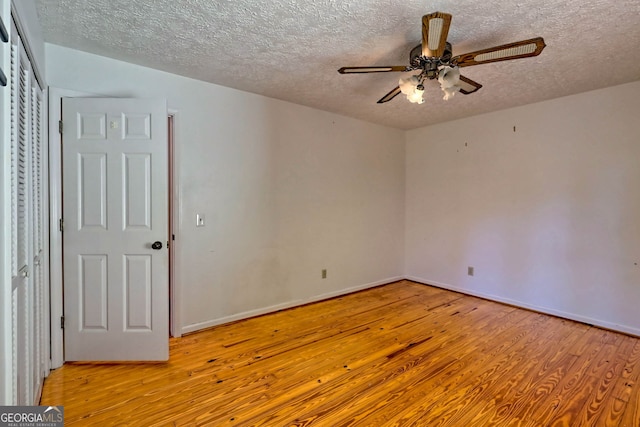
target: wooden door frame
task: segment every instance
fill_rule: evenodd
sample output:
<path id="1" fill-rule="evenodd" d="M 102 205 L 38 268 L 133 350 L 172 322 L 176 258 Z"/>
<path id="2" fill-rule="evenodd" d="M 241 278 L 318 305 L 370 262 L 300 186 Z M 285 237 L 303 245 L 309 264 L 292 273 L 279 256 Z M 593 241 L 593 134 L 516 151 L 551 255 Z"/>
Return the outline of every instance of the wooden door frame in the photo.
<path id="1" fill-rule="evenodd" d="M 64 311 L 63 288 L 63 255 L 62 234 L 59 227 L 59 220 L 62 216 L 62 165 L 61 136 L 58 128 L 62 112 L 62 97 L 71 97 L 106 96 L 53 87 L 49 86 L 48 93 L 49 145 L 49 194 L 50 282 L 49 300 L 51 328 L 51 369 L 56 369 L 64 364 L 64 337 L 63 330 L 60 326 Z M 174 256 L 177 247 L 176 241 L 171 242 L 174 246 L 169 258 L 170 272 L 169 280 L 170 296 L 169 301 L 170 321 L 169 330 L 173 336 L 180 336 L 182 328 L 180 313 L 182 291 L 180 287 L 178 257 Z M 173 170 L 168 170 L 173 187 L 169 194 L 173 199 L 173 211 L 168 213 L 172 221 L 171 227 L 176 235 L 179 227 L 179 191 L 180 185 L 178 169 L 177 147 L 178 133 L 178 110 L 168 108 L 167 115 L 173 117 L 174 127 L 173 143 L 168 148 L 168 156 L 173 156 Z"/>

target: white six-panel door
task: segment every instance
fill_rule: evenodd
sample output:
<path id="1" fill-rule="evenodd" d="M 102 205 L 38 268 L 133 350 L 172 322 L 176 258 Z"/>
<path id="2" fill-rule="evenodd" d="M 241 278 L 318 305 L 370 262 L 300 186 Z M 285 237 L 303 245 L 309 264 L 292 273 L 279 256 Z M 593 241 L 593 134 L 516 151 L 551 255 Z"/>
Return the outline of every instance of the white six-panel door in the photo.
<path id="1" fill-rule="evenodd" d="M 64 270 L 65 360 L 117 361 L 128 360 L 168 360 L 168 276 L 167 115 L 166 102 L 161 100 L 91 98 L 63 98 L 63 244 Z"/>

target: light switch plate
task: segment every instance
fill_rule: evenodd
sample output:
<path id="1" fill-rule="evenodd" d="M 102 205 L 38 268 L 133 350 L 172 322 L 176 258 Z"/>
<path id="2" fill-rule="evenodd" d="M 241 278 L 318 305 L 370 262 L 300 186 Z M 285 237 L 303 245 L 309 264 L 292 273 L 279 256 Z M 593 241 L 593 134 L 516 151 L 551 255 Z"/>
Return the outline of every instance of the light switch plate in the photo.
<path id="1" fill-rule="evenodd" d="M 196 227 L 201 227 L 205 226 L 205 219 L 204 214 L 196 214 Z"/>

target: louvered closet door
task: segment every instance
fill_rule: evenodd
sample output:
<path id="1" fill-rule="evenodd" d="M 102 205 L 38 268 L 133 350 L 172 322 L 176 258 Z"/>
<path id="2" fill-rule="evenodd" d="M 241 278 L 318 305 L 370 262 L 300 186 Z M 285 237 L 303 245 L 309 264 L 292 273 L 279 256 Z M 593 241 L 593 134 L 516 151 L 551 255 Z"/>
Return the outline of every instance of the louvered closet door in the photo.
<path id="1" fill-rule="evenodd" d="M 42 233 L 44 222 L 42 201 L 43 187 L 42 167 L 43 163 L 42 146 L 42 92 L 35 81 L 27 54 L 14 26 L 12 32 L 11 61 L 11 205 L 12 283 L 12 348 L 13 396 L 16 404 L 34 405 L 44 377 L 43 364 L 44 360 L 43 311 L 44 274 L 41 261 L 45 240 Z"/>
<path id="2" fill-rule="evenodd" d="M 12 44 L 12 145 L 12 247 L 13 275 L 12 282 L 13 346 L 13 356 L 14 394 L 17 398 L 17 404 L 28 404 L 30 394 L 29 389 L 30 382 L 28 366 L 29 350 L 28 299 L 29 277 L 29 248 L 27 235 L 28 215 L 28 146 L 28 106 L 26 101 L 28 97 L 28 71 L 21 60 L 22 53 L 20 44 Z"/>

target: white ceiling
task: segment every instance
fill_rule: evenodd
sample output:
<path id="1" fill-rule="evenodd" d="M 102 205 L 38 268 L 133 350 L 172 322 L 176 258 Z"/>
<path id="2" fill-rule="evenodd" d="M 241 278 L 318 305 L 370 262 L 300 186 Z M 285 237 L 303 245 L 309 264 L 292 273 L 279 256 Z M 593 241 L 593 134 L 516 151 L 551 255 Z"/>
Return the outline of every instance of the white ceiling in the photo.
<path id="1" fill-rule="evenodd" d="M 206 81 L 402 129 L 408 129 L 633 81 L 640 79 L 640 0 L 441 0 L 437 1 L 389 0 L 36 0 L 44 34 L 45 41 Z M 424 105 L 411 104 L 402 95 L 385 104 L 376 104 L 377 100 L 398 84 L 398 78 L 409 74 L 399 73 L 340 75 L 336 70 L 342 66 L 408 65 L 409 50 L 421 42 L 421 15 L 436 11 L 451 13 L 453 17 L 448 39 L 455 55 L 542 35 L 547 45 L 541 56 L 464 68 L 462 74 L 484 85 L 480 91 L 467 96 L 460 94 L 445 102 L 436 81 L 428 82 Z"/>

